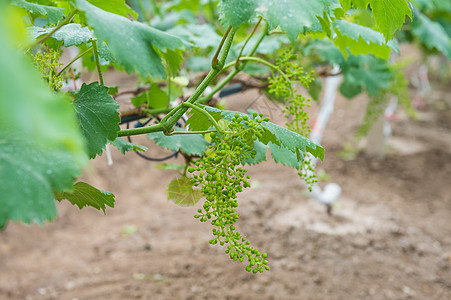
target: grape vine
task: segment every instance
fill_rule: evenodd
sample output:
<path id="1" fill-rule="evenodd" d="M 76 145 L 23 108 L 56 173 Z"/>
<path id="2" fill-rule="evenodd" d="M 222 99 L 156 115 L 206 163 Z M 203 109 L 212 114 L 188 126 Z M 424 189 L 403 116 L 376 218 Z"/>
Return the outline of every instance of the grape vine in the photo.
<path id="1" fill-rule="evenodd" d="M 106 206 L 114 207 L 114 195 L 79 181 L 75 182 L 88 160 L 102 154 L 109 142 L 123 152 L 146 149 L 120 138 L 146 133 L 161 146 L 184 154 L 188 162 L 183 178 L 170 184 L 170 194 L 181 199 L 175 203 L 193 204 L 204 195 L 205 201 L 195 217 L 202 222 L 211 222 L 213 237 L 209 243 L 227 246 L 226 252 L 232 260 L 247 262 L 246 270 L 258 273 L 269 269 L 266 254 L 259 251 L 236 229 L 238 194 L 251 185 L 244 163 L 255 164 L 265 160 L 268 150 L 276 162 L 294 167 L 310 187 L 316 181 L 310 157 L 324 159 L 324 149 L 308 139 L 310 128 L 306 111 L 310 100 L 300 93 L 299 87 L 309 88 L 313 81 L 313 73 L 305 71 L 298 57 L 298 37 L 320 41 L 315 48 L 332 64 L 339 65 L 345 77 L 341 92 L 353 97 L 364 89 L 373 95 L 390 87 L 389 69 L 384 64 L 391 50 L 397 48 L 391 40 L 395 32 L 412 13 L 408 1 L 397 1 L 393 7 L 383 3 L 373 9 L 373 2 L 369 0 L 376 26 L 372 27 L 351 23 L 354 10 L 368 10 L 368 5 L 351 1 L 338 1 L 276 0 L 219 0 L 219 19 L 209 14 L 187 18 L 185 14 L 171 14 L 190 7 L 192 1 L 169 1 L 160 7 L 157 0 L 154 5 L 160 19 L 151 17 L 142 5 L 129 7 L 125 1 L 53 0 L 49 1 L 27 0 L 0 1 L 0 43 L 2 47 L 0 63 L 6 70 L 0 82 L 0 145 L 4 145 L 0 154 L 0 228 L 6 226 L 9 220 L 41 224 L 56 217 L 56 201 L 67 200 L 81 208 L 88 205 L 104 211 Z M 252 70 L 245 65 L 256 63 L 271 68 L 268 86 L 269 93 L 285 101 L 286 128 L 272 123 L 255 112 L 251 116 L 201 105 L 211 99 L 240 73 Z M 138 89 L 132 94 L 145 100 L 148 107 L 143 109 L 143 101 L 136 105 L 136 114 L 130 110 L 120 115 L 116 99 L 123 91 L 105 84 L 102 72 L 110 68 L 136 74 Z M 97 70 L 99 82 L 86 82 L 67 94 L 59 89 L 66 78 L 73 80 L 80 75 L 60 76 L 79 58 L 86 69 Z M 205 71 L 190 96 L 185 95 L 184 88 L 171 85 L 179 75 L 186 82 L 197 81 L 191 73 Z M 66 47 L 78 47 L 78 53 L 63 67 L 59 58 Z M 212 10 L 214 1 L 200 1 L 195 5 L 203 12 Z M 119 124 L 142 120 L 135 128 L 120 128 Z M 191 108 L 191 115 L 183 129 L 177 126 Z M 445 43 L 434 48 L 450 53 Z M 281 48 L 292 48 L 275 58 Z M 419 27 L 422 37 L 428 28 Z M 175 19 L 165 20 L 165 15 L 171 15 Z M 301 42 L 302 48 L 313 41 Z M 395 17 L 387 19 L 387 11 Z M 359 72 L 367 66 L 364 76 Z M 228 68 L 234 69 L 222 77 Z M 423 16 L 423 25 L 429 23 Z"/>

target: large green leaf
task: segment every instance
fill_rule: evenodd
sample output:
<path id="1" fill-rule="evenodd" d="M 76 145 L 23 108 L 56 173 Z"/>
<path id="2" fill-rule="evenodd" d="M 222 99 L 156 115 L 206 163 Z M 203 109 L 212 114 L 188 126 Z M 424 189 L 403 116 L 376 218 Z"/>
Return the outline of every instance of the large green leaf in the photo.
<path id="1" fill-rule="evenodd" d="M 257 1 L 253 0 L 223 0 L 220 2 L 221 14 L 221 19 L 226 27 L 230 24 L 235 29 L 248 22 L 253 17 L 255 13 L 255 9 L 257 8 Z"/>
<path id="2" fill-rule="evenodd" d="M 93 32 L 86 27 L 82 27 L 79 23 L 71 23 L 61 27 L 59 30 L 54 33 L 51 37 L 59 41 L 63 41 L 65 47 L 74 46 L 74 45 L 78 46 L 84 43 L 87 43 L 95 39 Z M 29 28 L 31 37 L 34 39 L 36 39 L 41 36 L 50 33 L 55 27 L 44 28 L 33 26 Z"/>
<path id="3" fill-rule="evenodd" d="M 89 25 L 92 26 L 97 37 L 102 41 L 106 41 L 117 63 L 123 67 L 129 73 L 135 71 L 139 74 L 145 77 L 150 76 L 157 78 L 165 78 L 166 75 L 162 60 L 157 52 L 158 51 L 164 54 L 169 53 L 174 56 L 176 53 L 179 58 L 169 63 L 180 63 L 180 50 L 184 49 L 184 43 L 178 38 L 153 28 L 142 23 L 130 21 L 129 19 L 123 17 L 100 9 L 83 0 L 76 0 L 76 4 L 79 9 L 84 11 Z M 170 65 L 171 69 L 175 69 L 174 65 Z"/>
<path id="4" fill-rule="evenodd" d="M 386 40 L 391 40 L 398 29 L 400 29 L 404 23 L 407 15 L 412 20 L 412 12 L 411 7 L 408 1 L 404 0 L 370 0 L 369 2 L 371 6 L 376 26 L 381 33 L 385 36 Z"/>
<path id="5" fill-rule="evenodd" d="M 351 98 L 361 93 L 363 88 L 371 95 L 378 95 L 381 91 L 389 88 L 391 84 L 391 80 L 393 75 L 386 61 L 375 57 L 371 55 L 360 55 L 358 56 L 350 56 L 346 62 L 346 63 L 341 66 L 343 74 L 343 82 L 340 88 L 340 92 L 347 98 Z"/>
<path id="6" fill-rule="evenodd" d="M 137 107 L 145 103 L 151 108 L 155 109 L 167 107 L 169 103 L 168 94 L 159 87 L 157 83 L 152 83 L 149 90 L 142 93 L 135 97 L 131 99 L 132 104 Z"/>
<path id="7" fill-rule="evenodd" d="M 308 0 L 269 0 L 257 1 L 258 7 L 257 9 L 258 13 L 268 20 L 269 24 L 274 28 L 280 26 L 281 29 L 285 31 L 292 42 L 296 39 L 299 33 L 303 34 L 309 31 L 322 31 L 321 25 L 317 17 L 323 17 L 325 12 L 329 14 L 333 1 L 331 0 L 318 0 L 314 1 Z"/>
<path id="8" fill-rule="evenodd" d="M 0 75 L 0 215 L 0 227 L 4 226 L 9 219 L 28 223 L 35 222 L 40 224 L 55 217 L 56 213 L 53 190 L 61 191 L 71 189 L 74 178 L 81 173 L 80 168 L 86 164 L 87 160 L 83 139 L 76 118 L 75 113 L 68 100 L 64 96 L 49 91 L 30 61 L 18 50 L 13 50 L 6 38 L 8 29 L 0 25 L 0 64 L 2 68 Z M 4 3 L 0 3 L 0 19 L 4 18 Z"/>
<path id="9" fill-rule="evenodd" d="M 105 213 L 106 206 L 114 207 L 115 196 L 111 193 L 98 189 L 84 182 L 75 183 L 71 192 L 62 192 L 60 193 L 56 192 L 55 195 L 56 200 L 61 201 L 67 199 L 71 204 L 76 205 L 81 209 L 86 206 L 90 206 L 102 211 Z"/>
<path id="10" fill-rule="evenodd" d="M 82 175 L 75 159 L 67 149 L 55 147 L 46 147 L 27 139 L 19 133 L 8 135 L 1 132 L 0 137 L 0 177 L 1 181 L 0 190 L 0 229 L 6 224 L 8 219 L 30 223 L 35 222 L 41 224 L 46 220 L 52 220 L 57 214 L 52 190 L 62 191 L 70 189 L 76 176 Z"/>
<path id="11" fill-rule="evenodd" d="M 156 132 L 154 133 L 150 133 L 146 136 L 151 140 L 154 140 L 156 144 L 163 148 L 175 151 L 180 151 L 188 155 L 196 155 L 201 156 L 204 154 L 209 143 L 204 139 L 203 135 L 199 134 L 176 134 L 171 136 L 167 136 L 160 132 Z M 177 132 L 183 132 L 187 130 L 176 127 L 173 129 Z"/>
<path id="12" fill-rule="evenodd" d="M 119 125 L 120 119 L 118 111 L 119 110 L 119 106 L 116 102 L 108 93 L 108 88 L 100 85 L 96 82 L 87 85 L 83 84 L 77 97 L 74 101 L 73 104 L 80 122 L 81 128 L 86 140 L 87 144 L 88 153 L 91 159 L 101 154 L 108 140 L 113 141 L 117 138 L 117 133 L 120 129 Z"/>
<path id="13" fill-rule="evenodd" d="M 25 9 L 26 11 L 31 13 L 40 15 L 47 18 L 47 24 L 56 24 L 60 21 L 64 19 L 64 10 L 61 8 L 43 5 L 32 3 L 22 0 L 12 0 L 11 2 L 12 4 Z"/>
<path id="14" fill-rule="evenodd" d="M 397 30 L 404 24 L 406 16 L 410 17 L 412 20 L 412 10 L 409 2 L 405 0 L 341 0 L 342 5 L 346 10 L 353 6 L 353 7 L 366 9 L 370 5 L 372 10 L 372 14 L 377 28 L 384 36 L 387 41 L 392 39 Z"/>
<path id="15" fill-rule="evenodd" d="M 392 49 L 399 52 L 399 49 L 393 41 L 391 41 L 386 44 L 382 34 L 367 27 L 351 23 L 344 20 L 336 20 L 334 23 L 334 28 L 337 35 L 334 39 L 334 42 L 346 58 L 349 55 L 348 50 L 355 55 L 371 53 L 377 57 L 384 59 L 388 59 Z"/>
<path id="16" fill-rule="evenodd" d="M 172 200 L 176 204 L 183 207 L 195 205 L 200 199 L 202 197 L 202 193 L 200 190 L 194 189 L 192 184 L 190 178 L 184 176 L 180 178 L 177 178 L 170 182 L 167 189 L 168 200 Z"/>
<path id="17" fill-rule="evenodd" d="M 424 15 L 419 12 L 417 12 L 412 31 L 414 35 L 416 35 L 420 41 L 426 45 L 430 49 L 435 49 L 440 51 L 450 59 L 451 59 L 451 40 L 444 29 L 439 23 L 435 22 L 428 18 Z"/>
<path id="18" fill-rule="evenodd" d="M 322 28 L 318 17 L 323 17 L 329 13 L 333 3 L 333 0 L 317 0 L 315 1 L 305 0 L 221 0 L 221 15 L 224 25 L 231 25 L 235 28 L 250 21 L 255 14 L 261 16 L 267 20 L 273 29 L 279 27 L 286 32 L 291 42 L 295 41 L 299 33 L 304 33 L 310 31 L 317 31 L 321 32 Z"/>

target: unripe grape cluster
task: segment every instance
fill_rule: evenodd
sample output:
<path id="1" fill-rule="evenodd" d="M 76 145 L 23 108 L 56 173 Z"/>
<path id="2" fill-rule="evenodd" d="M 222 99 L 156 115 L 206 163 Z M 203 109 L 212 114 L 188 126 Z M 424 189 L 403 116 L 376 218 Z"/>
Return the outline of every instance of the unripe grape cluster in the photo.
<path id="1" fill-rule="evenodd" d="M 200 187 L 205 199 L 203 206 L 194 217 L 203 222 L 210 222 L 213 227 L 212 232 L 215 237 L 208 242 L 213 245 L 218 244 L 222 246 L 227 245 L 226 252 L 232 260 L 242 262 L 246 260 L 248 264 L 245 269 L 249 272 L 258 273 L 269 269 L 266 253 L 262 253 L 257 249 L 252 247 L 246 237 L 236 230 L 235 223 L 239 217 L 238 210 L 237 194 L 250 186 L 248 171 L 242 164 L 244 160 L 255 157 L 256 153 L 253 149 L 254 141 L 262 136 L 264 129 L 262 125 L 262 116 L 255 113 L 250 117 L 236 114 L 228 125 L 224 133 L 214 132 L 210 134 L 211 142 L 206 155 L 195 162 L 195 166 L 188 169 L 192 176 L 192 185 Z"/>
<path id="2" fill-rule="evenodd" d="M 58 73 L 58 68 L 63 64 L 59 62 L 60 52 L 55 50 L 51 48 L 46 47 L 34 55 L 33 56 L 33 60 L 36 67 L 41 74 L 42 78 L 46 81 L 48 85 L 51 90 L 58 91 L 62 86 L 62 82 L 64 81 L 62 77 L 57 75 Z"/>
<path id="3" fill-rule="evenodd" d="M 285 76 L 281 74 L 275 74 L 270 78 L 268 87 L 269 93 L 274 94 L 277 98 L 281 97 L 285 99 L 287 106 L 283 109 L 284 115 L 289 121 L 285 124 L 287 128 L 308 138 L 311 129 L 307 122 L 309 118 L 305 108 L 310 107 L 309 100 L 297 91 L 298 87 L 293 85 L 305 86 L 308 90 L 310 82 L 314 81 L 313 73 L 308 73 L 297 63 L 298 57 L 291 50 L 287 50 L 280 55 L 276 62 L 277 67 L 284 72 Z M 303 159 L 298 175 L 303 179 L 311 191 L 314 183 L 318 181 L 314 171 L 314 167 L 310 159 Z"/>

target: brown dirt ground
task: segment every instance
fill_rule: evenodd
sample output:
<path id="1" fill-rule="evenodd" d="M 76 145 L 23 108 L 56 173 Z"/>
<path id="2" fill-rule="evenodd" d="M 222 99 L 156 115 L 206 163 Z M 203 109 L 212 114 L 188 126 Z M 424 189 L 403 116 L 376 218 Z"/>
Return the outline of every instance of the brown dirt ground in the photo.
<path id="1" fill-rule="evenodd" d="M 166 200 L 165 186 L 176 176 L 176 172 L 158 170 L 132 153 L 125 156 L 113 150 L 114 165 L 108 168 L 105 156 L 95 159 L 83 178 L 97 187 L 113 192 L 117 199 L 115 209 L 108 209 L 106 216 L 90 207 L 81 211 L 67 203 L 58 204 L 59 218 L 43 227 L 11 224 L 0 235 L 0 299 L 66 299 L 70 300 L 121 299 L 451 299 L 451 90 L 434 90 L 434 97 L 429 97 L 417 121 L 408 120 L 400 113 L 399 120 L 393 123 L 393 136 L 387 156 L 383 159 L 370 158 L 359 152 L 353 160 L 343 160 L 339 154 L 345 141 L 352 141 L 354 132 L 361 120 L 367 100 L 363 97 L 350 101 L 339 98 L 326 132 L 323 144 L 326 149 L 326 160 L 318 167 L 327 171 L 332 181 L 341 185 L 343 192 L 331 218 L 327 215 L 324 207 L 308 197 L 293 170 L 270 162 L 251 168 L 253 187 L 241 194 L 239 228 L 260 250 L 268 252 L 271 270 L 259 275 L 248 274 L 244 269 L 245 265 L 229 260 L 221 247 L 208 245 L 211 227 L 192 218 L 198 207 L 181 208 Z M 273 120 L 280 121 L 280 111 L 261 98 L 256 100 L 255 91 L 226 100 L 230 109 L 242 109 L 248 106 L 272 116 Z M 137 142 L 148 143 L 138 137 Z"/>

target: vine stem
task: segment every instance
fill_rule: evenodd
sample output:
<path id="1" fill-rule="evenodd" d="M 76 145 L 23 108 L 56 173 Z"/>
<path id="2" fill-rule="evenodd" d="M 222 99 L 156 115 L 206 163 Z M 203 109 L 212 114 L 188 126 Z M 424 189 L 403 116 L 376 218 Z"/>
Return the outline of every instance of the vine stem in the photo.
<path id="1" fill-rule="evenodd" d="M 148 133 L 164 131 L 165 129 L 161 123 L 155 125 L 137 128 L 125 129 L 119 131 L 118 133 L 118 137 L 135 135 L 144 134 Z"/>
<path id="2" fill-rule="evenodd" d="M 79 54 L 66 65 L 63 69 L 58 72 L 57 76 L 59 76 L 70 66 L 76 61 L 83 56 L 93 50 L 93 47 L 89 47 L 87 50 Z"/>
<path id="3" fill-rule="evenodd" d="M 57 26 L 50 32 L 39 39 L 38 39 L 23 49 L 26 51 L 27 51 L 37 45 L 45 41 L 53 35 L 53 34 L 64 26 L 71 22 L 72 18 L 78 13 L 78 9 L 76 9 L 70 13 L 63 22 L 59 22 Z"/>
<path id="4" fill-rule="evenodd" d="M 252 31 L 250 35 L 249 35 L 240 51 L 240 52 L 236 61 L 235 68 L 236 69 L 240 69 L 239 66 L 240 61 L 239 58 L 241 57 L 244 50 L 246 46 L 256 31 L 257 28 L 260 24 L 262 20 L 262 17 L 260 17 L 258 21 L 255 26 L 254 26 Z"/>
<path id="5" fill-rule="evenodd" d="M 223 68 L 220 65 L 220 61 L 219 63 L 218 57 L 226 40 L 229 35 L 230 31 L 232 30 L 232 26 L 230 25 L 229 25 L 224 35 L 223 36 L 221 41 L 212 59 L 211 65 L 212 69 L 216 69 L 215 70 Z"/>
<path id="6" fill-rule="evenodd" d="M 287 76 L 280 68 L 273 64 L 261 58 L 255 57 L 251 57 L 248 56 L 244 57 L 240 57 L 239 60 L 242 61 L 251 61 L 260 63 L 265 65 L 280 73 L 284 78 L 285 80 L 289 81 L 289 79 Z M 228 64 L 224 66 L 223 70 L 234 66 L 236 62 L 234 61 L 235 62 L 228 63 Z"/>
<path id="7" fill-rule="evenodd" d="M 165 134 L 170 136 L 175 135 L 181 135 L 198 134 L 206 134 L 214 132 L 217 132 L 217 130 L 206 130 L 204 131 L 174 131 L 170 133 L 167 134 Z"/>
<path id="8" fill-rule="evenodd" d="M 99 77 L 99 82 L 100 80 L 101 85 L 104 85 L 103 75 L 102 74 L 99 58 L 96 41 L 94 40 L 92 40 L 92 49 L 93 47 L 96 63 L 96 65 Z"/>
<path id="9" fill-rule="evenodd" d="M 235 32 L 234 30 L 230 31 L 225 40 L 223 48 L 220 55 L 218 65 L 221 69 L 214 69 L 212 68 L 205 78 L 199 85 L 196 89 L 191 97 L 186 102 L 194 104 L 200 97 L 211 82 L 221 71 L 223 67 L 232 43 Z M 167 115 L 162 121 L 169 123 L 165 126 L 172 128 L 188 109 L 188 107 L 184 107 L 183 103 L 173 109 L 170 113 L 174 111 L 173 115 L 170 119 Z"/>
<path id="10" fill-rule="evenodd" d="M 240 72 L 240 68 L 235 68 L 230 74 L 219 83 L 217 84 L 210 94 L 209 94 L 205 97 L 201 98 L 196 102 L 198 103 L 205 103 L 207 102 L 219 91 L 228 83 Z M 258 47 L 267 35 L 269 28 L 268 24 L 266 23 L 264 28 L 255 44 L 249 53 L 248 56 L 253 56 L 255 53 Z M 242 67 L 241 65 L 241 69 L 243 68 L 246 63 L 246 61 L 244 61 Z M 225 65 L 223 69 L 224 71 L 225 69 Z"/>

